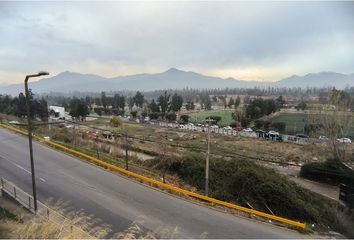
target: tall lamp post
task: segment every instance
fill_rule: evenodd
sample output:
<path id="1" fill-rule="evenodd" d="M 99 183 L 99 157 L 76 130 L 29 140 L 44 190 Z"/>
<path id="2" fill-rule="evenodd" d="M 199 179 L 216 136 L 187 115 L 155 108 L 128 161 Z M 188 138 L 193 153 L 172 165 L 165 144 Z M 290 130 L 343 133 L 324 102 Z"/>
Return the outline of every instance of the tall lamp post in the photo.
<path id="1" fill-rule="evenodd" d="M 29 97 L 28 82 L 29 78 L 42 76 L 46 75 L 50 75 L 49 74 L 48 72 L 40 71 L 39 73 L 30 75 L 27 75 L 24 82 L 25 84 L 26 105 L 27 116 L 27 120 L 28 124 L 27 123 L 28 133 L 29 142 L 30 158 L 31 169 L 32 183 L 33 195 L 34 205 L 34 209 L 36 213 L 37 211 L 37 198 L 36 191 L 35 176 L 34 165 L 33 156 L 32 137 L 32 129 L 30 111 L 30 102 Z"/>

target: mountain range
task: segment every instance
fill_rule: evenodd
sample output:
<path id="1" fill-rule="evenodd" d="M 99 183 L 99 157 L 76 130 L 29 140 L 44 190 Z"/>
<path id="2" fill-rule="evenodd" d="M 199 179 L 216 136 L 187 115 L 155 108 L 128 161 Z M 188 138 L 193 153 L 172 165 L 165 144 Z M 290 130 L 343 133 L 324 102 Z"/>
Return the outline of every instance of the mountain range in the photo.
<path id="1" fill-rule="evenodd" d="M 140 74 L 125 76 L 120 76 L 112 78 L 106 78 L 98 75 L 90 74 L 84 74 L 66 71 L 52 77 L 42 79 L 38 81 L 31 82 L 30 85 L 34 92 L 39 93 L 59 92 L 66 93 L 77 91 L 82 92 L 94 92 L 124 90 L 138 90 L 145 91 L 167 89 L 198 88 L 198 89 L 217 88 L 238 88 L 269 87 L 299 87 L 303 88 L 310 87 L 335 87 L 341 89 L 350 86 L 354 86 L 354 74 L 344 74 L 332 72 L 327 72 L 313 73 L 302 76 L 295 75 L 276 82 L 263 82 L 239 80 L 232 78 L 222 79 L 224 78 L 206 76 L 195 72 L 178 70 L 174 67 L 164 72 L 153 74 Z M 4 86 L 0 86 L 0 93 L 7 94 L 16 95 L 24 89 L 22 82 L 21 84 L 13 84 Z"/>

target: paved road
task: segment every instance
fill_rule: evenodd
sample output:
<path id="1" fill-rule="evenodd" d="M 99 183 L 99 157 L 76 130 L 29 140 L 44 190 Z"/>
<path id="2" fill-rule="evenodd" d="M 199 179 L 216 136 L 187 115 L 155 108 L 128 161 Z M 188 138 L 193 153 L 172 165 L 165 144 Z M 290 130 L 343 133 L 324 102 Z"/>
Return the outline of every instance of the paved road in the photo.
<path id="1" fill-rule="evenodd" d="M 89 214 L 93 214 L 107 223 L 112 225 L 112 229 L 117 232 L 128 227 L 133 221 L 143 219 L 143 225 L 147 230 L 151 230 L 161 234 L 167 230 L 171 232 L 177 229 L 178 234 L 173 237 L 186 238 L 196 238 L 200 237 L 215 238 L 301 238 L 305 236 L 290 230 L 229 215 L 173 197 L 111 173 L 37 143 L 34 143 L 34 150 L 38 195 L 39 200 L 45 203 L 49 198 L 60 199 L 67 202 L 75 209 L 82 209 Z M 0 175 L 11 181 L 29 193 L 31 192 L 29 165 L 28 143 L 26 138 L 0 128 Z"/>

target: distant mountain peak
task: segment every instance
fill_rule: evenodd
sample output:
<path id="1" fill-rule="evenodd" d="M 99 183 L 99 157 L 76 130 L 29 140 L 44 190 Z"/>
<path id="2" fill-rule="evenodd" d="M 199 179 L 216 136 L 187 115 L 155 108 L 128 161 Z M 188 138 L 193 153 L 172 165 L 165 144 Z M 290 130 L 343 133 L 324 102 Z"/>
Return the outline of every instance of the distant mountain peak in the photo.
<path id="1" fill-rule="evenodd" d="M 181 72 L 185 72 L 176 68 L 172 67 L 173 68 L 170 68 L 166 71 L 163 73 L 176 73 L 179 72 L 177 73 Z"/>
<path id="2" fill-rule="evenodd" d="M 113 91 L 124 90 L 139 90 L 146 91 L 168 89 L 181 89 L 186 87 L 198 89 L 227 88 L 243 88 L 266 87 L 270 86 L 291 88 L 292 87 L 326 87 L 333 86 L 337 88 L 344 88 L 348 86 L 354 86 L 354 74 L 344 74 L 332 72 L 322 72 L 309 74 L 300 76 L 296 75 L 283 79 L 277 82 L 268 82 L 246 81 L 235 79 L 230 77 L 225 79 L 218 77 L 208 76 L 191 71 L 185 71 L 172 67 L 164 72 L 147 74 L 141 74 L 124 76 L 120 76 L 112 78 L 108 78 L 92 74 L 85 74 L 69 71 L 62 72 L 55 76 L 51 76 L 32 83 L 31 84 L 32 89 L 37 93 L 48 93 L 52 91 L 59 92 L 72 92 L 76 91 L 87 92 Z M 0 93 L 8 93 L 16 95 L 23 90 L 23 84 L 15 84 L 0 87 Z"/>

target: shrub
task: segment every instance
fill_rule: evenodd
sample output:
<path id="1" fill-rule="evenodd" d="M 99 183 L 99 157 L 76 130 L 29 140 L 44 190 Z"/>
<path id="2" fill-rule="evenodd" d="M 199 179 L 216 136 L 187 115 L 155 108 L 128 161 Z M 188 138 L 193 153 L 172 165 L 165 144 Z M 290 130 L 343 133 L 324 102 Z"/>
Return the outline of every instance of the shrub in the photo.
<path id="1" fill-rule="evenodd" d="M 285 131 L 286 125 L 286 123 L 282 122 L 275 122 L 271 124 L 271 127 L 275 130 L 281 132 Z"/>
<path id="2" fill-rule="evenodd" d="M 188 115 L 181 115 L 180 118 L 181 123 L 188 123 L 189 121 L 190 116 Z"/>
<path id="3" fill-rule="evenodd" d="M 131 111 L 130 113 L 133 118 L 136 118 L 137 116 L 137 111 Z"/>
<path id="4" fill-rule="evenodd" d="M 113 116 L 110 121 L 110 122 L 113 126 L 117 128 L 118 127 L 122 126 L 122 120 L 116 116 Z"/>
<path id="5" fill-rule="evenodd" d="M 335 203 L 315 193 L 309 191 L 300 187 L 295 183 L 275 171 L 246 160 L 228 161 L 219 158 L 210 160 L 210 182 L 209 184 L 211 196 L 221 200 L 237 203 L 246 207 L 250 204 L 256 209 L 269 213 L 268 207 L 274 212 L 274 214 L 296 220 L 303 221 L 325 227 L 330 226 L 334 229 L 338 229 L 338 224 L 335 212 Z M 175 173 L 185 181 L 195 187 L 202 191 L 204 190 L 205 168 L 205 161 L 203 156 L 196 153 L 190 153 L 183 156 L 180 160 L 173 163 L 170 168 L 170 172 Z"/>
<path id="6" fill-rule="evenodd" d="M 322 182 L 328 183 L 336 185 L 342 183 L 354 186 L 354 171 L 345 166 L 344 164 L 339 161 L 333 160 L 328 160 L 325 162 L 314 162 L 306 164 L 301 167 L 300 176 L 309 179 L 317 181 Z"/>
<path id="7" fill-rule="evenodd" d="M 67 143 L 70 143 L 71 141 L 69 137 L 69 133 L 66 128 L 62 128 L 60 127 L 58 128 L 52 128 L 52 138 L 59 141 Z"/>

